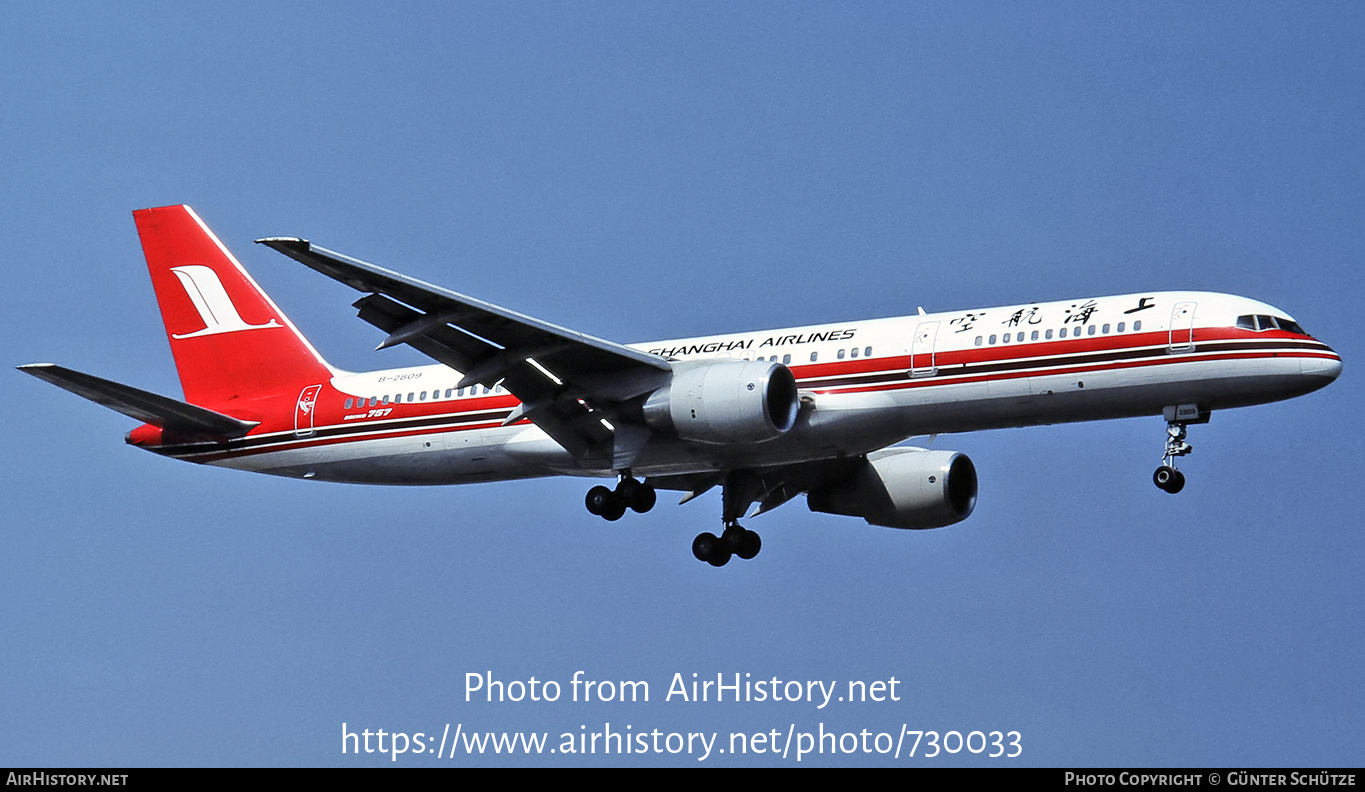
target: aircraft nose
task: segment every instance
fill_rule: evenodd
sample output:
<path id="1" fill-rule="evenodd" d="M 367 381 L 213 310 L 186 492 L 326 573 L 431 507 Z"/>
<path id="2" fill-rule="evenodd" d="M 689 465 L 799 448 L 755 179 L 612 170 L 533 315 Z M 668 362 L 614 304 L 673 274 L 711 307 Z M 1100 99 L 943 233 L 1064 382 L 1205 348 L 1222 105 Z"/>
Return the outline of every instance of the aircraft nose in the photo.
<path id="1" fill-rule="evenodd" d="M 1340 375 L 1342 364 L 1340 357 L 1335 352 L 1331 352 L 1332 357 L 1311 357 L 1301 358 L 1301 373 L 1308 376 L 1323 377 L 1323 386 L 1333 381 Z"/>

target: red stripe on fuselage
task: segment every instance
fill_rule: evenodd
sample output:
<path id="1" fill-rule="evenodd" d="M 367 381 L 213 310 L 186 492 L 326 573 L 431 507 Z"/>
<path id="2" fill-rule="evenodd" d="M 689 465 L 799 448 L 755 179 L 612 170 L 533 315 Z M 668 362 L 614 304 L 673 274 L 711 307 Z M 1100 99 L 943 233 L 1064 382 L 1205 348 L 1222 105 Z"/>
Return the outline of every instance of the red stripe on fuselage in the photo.
<path id="1" fill-rule="evenodd" d="M 1166 331 L 1061 341 L 1030 342 L 936 352 L 936 375 L 913 379 L 908 372 L 909 355 L 868 358 L 792 367 L 800 388 L 826 394 L 881 392 L 961 384 L 1212 361 L 1290 357 L 1339 360 L 1339 356 L 1313 338 L 1274 331 L 1261 333 L 1228 328 L 1196 332 L 1195 350 L 1170 354 Z M 500 427 L 501 421 L 519 401 L 509 395 L 487 397 L 469 401 L 465 409 L 450 413 L 451 401 L 435 401 L 422 404 L 397 403 L 386 406 L 403 415 L 351 424 L 342 420 L 347 411 L 330 407 L 351 396 L 328 386 L 326 407 L 320 409 L 315 433 L 326 435 L 299 437 L 288 431 L 258 431 L 224 448 L 207 451 L 164 449 L 162 453 L 205 463 L 272 452 L 366 441 Z M 1011 364 L 1017 369 L 961 376 L 944 369 Z M 884 381 L 862 385 L 821 387 L 818 381 L 856 377 L 878 377 Z M 1242 341 L 1270 342 L 1268 346 L 1221 353 L 1207 348 Z M 1072 363 L 1050 366 L 1046 361 L 1088 355 L 1104 356 L 1090 363 Z M 448 416 L 449 421 L 413 428 L 412 422 Z M 1143 356 L 1132 360 L 1116 360 L 1114 355 L 1139 353 Z M 477 413 L 494 413 L 490 420 L 471 419 Z M 1300 348 L 1274 342 L 1298 342 Z M 513 425 L 523 426 L 531 423 L 524 418 Z M 270 434 L 280 434 L 279 440 L 266 439 Z M 233 444 L 251 444 L 233 449 Z"/>

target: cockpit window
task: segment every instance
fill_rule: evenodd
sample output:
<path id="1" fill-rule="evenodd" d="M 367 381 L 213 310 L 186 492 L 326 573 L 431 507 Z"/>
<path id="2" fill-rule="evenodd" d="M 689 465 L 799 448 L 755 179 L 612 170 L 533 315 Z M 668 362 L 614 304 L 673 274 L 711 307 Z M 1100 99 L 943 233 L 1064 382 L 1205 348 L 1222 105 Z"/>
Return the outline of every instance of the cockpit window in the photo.
<path id="1" fill-rule="evenodd" d="M 1297 334 L 1307 335 L 1299 324 L 1291 320 L 1283 317 L 1276 317 L 1268 315 L 1242 315 L 1237 318 L 1236 327 L 1257 331 L 1274 330 L 1278 329 Z"/>

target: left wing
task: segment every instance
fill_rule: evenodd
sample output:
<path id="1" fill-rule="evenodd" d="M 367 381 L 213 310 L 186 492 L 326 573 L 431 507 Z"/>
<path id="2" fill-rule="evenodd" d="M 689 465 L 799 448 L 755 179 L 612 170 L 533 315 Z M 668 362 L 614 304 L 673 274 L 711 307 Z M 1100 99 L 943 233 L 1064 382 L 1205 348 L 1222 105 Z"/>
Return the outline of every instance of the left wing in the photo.
<path id="1" fill-rule="evenodd" d="M 504 424 L 525 418 L 535 423 L 586 468 L 627 469 L 649 437 L 650 429 L 619 414 L 623 403 L 657 389 L 669 381 L 673 368 L 662 358 L 535 319 L 311 244 L 299 238 L 269 238 L 256 240 L 367 295 L 354 304 L 361 318 L 389 334 L 378 348 L 406 344 L 462 373 L 460 388 L 476 383 L 489 386 L 499 382 L 522 402 Z"/>

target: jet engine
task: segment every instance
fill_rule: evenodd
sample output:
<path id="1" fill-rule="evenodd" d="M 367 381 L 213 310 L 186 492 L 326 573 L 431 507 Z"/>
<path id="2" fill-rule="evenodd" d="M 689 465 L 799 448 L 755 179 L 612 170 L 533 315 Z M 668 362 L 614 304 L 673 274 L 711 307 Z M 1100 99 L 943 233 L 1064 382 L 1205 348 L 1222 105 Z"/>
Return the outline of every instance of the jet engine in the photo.
<path id="1" fill-rule="evenodd" d="M 934 451 L 916 448 L 898 448 L 876 452 L 868 456 L 852 475 L 838 482 L 808 491 L 807 501 L 811 511 L 862 517 L 870 524 L 900 529 L 930 529 L 957 523 L 970 515 L 976 505 L 978 482 L 974 465 L 966 455 L 951 451 Z"/>
<path id="2" fill-rule="evenodd" d="M 748 443 L 771 440 L 789 431 L 795 424 L 800 404 L 794 376 L 786 366 L 775 362 L 720 359 L 675 362 L 671 382 L 648 396 L 643 408 L 645 423 L 654 429 L 671 432 L 686 440 L 715 444 Z"/>

